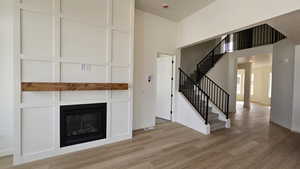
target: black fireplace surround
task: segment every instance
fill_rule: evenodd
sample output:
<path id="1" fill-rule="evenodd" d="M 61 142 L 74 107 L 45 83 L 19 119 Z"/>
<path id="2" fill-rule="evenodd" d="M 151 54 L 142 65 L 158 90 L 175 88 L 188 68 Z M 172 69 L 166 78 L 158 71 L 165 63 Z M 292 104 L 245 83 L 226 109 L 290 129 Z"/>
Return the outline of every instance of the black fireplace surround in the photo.
<path id="1" fill-rule="evenodd" d="M 60 147 L 64 147 L 77 144 L 98 140 L 106 138 L 107 114 L 107 103 L 100 103 L 98 104 L 91 104 L 63 106 L 60 107 Z"/>

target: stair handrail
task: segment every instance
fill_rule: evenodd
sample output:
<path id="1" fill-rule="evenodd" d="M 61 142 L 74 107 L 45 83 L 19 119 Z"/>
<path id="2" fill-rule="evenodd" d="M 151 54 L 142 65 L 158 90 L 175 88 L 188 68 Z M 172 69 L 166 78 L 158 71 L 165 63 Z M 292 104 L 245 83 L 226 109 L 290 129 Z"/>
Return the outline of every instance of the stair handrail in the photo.
<path id="1" fill-rule="evenodd" d="M 225 93 L 230 96 L 230 94 L 224 89 L 210 78 L 210 77 L 205 74 L 201 72 L 199 72 L 202 76 L 206 76 L 204 77 L 206 78 L 219 88 Z"/>
<path id="2" fill-rule="evenodd" d="M 204 75 L 203 75 L 201 79 L 198 83 L 200 87 L 209 97 L 209 99 L 219 110 L 225 114 L 227 119 L 229 118 L 229 110 L 230 94 L 223 89 L 223 88 L 218 85 L 211 79 L 208 76 Z"/>
<path id="3" fill-rule="evenodd" d="M 206 75 L 211 68 L 213 68 L 220 58 L 229 52 L 232 52 L 232 50 L 240 50 L 258 46 L 262 45 L 271 44 L 283 39 L 287 37 L 282 34 L 268 25 L 264 24 L 259 26 L 238 32 L 231 34 L 226 35 L 226 37 L 220 40 L 205 56 L 197 65 L 197 70 L 195 71 L 196 75 L 196 79 L 195 81 L 191 78 L 183 71 L 184 75 L 188 77 L 188 79 L 194 83 L 196 80 L 197 85 L 192 85 L 198 87 L 201 92 L 205 93 L 207 98 L 218 108 L 226 115 L 227 119 L 229 118 L 229 110 L 230 94 L 213 80 L 208 76 Z M 262 36 L 264 37 L 259 39 L 255 36 L 256 39 L 253 39 L 254 34 L 258 34 L 259 31 L 267 33 L 264 33 L 271 36 Z M 231 37 L 235 37 L 232 40 L 237 44 L 234 44 L 234 48 L 232 49 L 229 48 L 228 43 Z M 244 45 L 248 43 L 250 45 Z"/>
<path id="4" fill-rule="evenodd" d="M 179 69 L 179 93 L 180 91 L 183 95 L 191 104 L 197 111 L 204 120 L 206 125 L 208 124 L 208 118 L 209 100 L 209 96 L 200 88 L 199 84 L 194 81 L 191 77 L 180 68 Z M 187 82 L 191 82 L 191 87 L 188 89 L 186 89 L 190 91 L 185 91 L 182 87 L 186 85 Z M 195 92 L 194 87 L 197 87 L 198 91 L 197 89 Z M 203 102 L 204 100 L 204 104 Z"/>
<path id="5" fill-rule="evenodd" d="M 205 96 L 209 97 L 201 88 L 197 82 L 195 81 L 186 73 L 180 68 L 178 68 L 188 79 L 192 81 L 197 88 L 202 92 L 203 92 Z"/>
<path id="6" fill-rule="evenodd" d="M 209 100 L 219 109 L 225 114 L 227 119 L 229 118 L 229 108 L 230 94 L 213 80 L 208 76 L 204 73 L 200 71 L 200 65 L 206 63 L 204 62 L 208 60 L 211 64 L 210 66 L 213 67 L 218 60 L 216 59 L 218 58 L 214 58 L 216 53 L 217 53 L 216 49 L 220 48 L 220 50 L 224 41 L 224 53 L 219 53 L 221 54 L 225 54 L 229 51 L 226 45 L 226 41 L 230 38 L 231 35 L 228 35 L 220 41 L 209 53 L 197 64 L 197 70 L 198 76 L 197 80 L 200 88 L 204 93 L 208 95 Z M 211 59 L 211 61 L 210 61 L 207 59 Z"/>
<path id="7" fill-rule="evenodd" d="M 204 56 L 207 56 L 203 58 L 197 65 L 197 67 L 208 58 L 209 58 L 211 53 L 215 53 L 213 52 L 225 41 L 229 38 L 230 38 L 230 34 L 228 35 L 224 38 L 212 49 Z"/>

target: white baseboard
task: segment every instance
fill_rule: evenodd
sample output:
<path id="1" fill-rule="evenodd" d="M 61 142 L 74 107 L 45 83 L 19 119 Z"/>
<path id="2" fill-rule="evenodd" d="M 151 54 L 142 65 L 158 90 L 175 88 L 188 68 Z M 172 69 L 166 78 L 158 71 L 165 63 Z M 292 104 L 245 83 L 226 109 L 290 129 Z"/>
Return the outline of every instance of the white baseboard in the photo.
<path id="1" fill-rule="evenodd" d="M 31 162 L 48 158 L 58 156 L 67 154 L 80 151 L 98 147 L 105 145 L 122 141 L 127 140 L 132 138 L 132 134 L 130 133 L 128 134 L 112 137 L 107 139 L 99 140 L 91 142 L 75 145 L 62 148 L 59 148 L 50 150 L 46 150 L 43 152 L 39 152 L 31 154 L 24 154 L 20 156 L 16 155 L 15 157 L 14 155 L 14 165 L 19 165 Z"/>
<path id="2" fill-rule="evenodd" d="M 296 127 L 292 128 L 291 132 L 292 130 L 292 132 L 300 134 L 300 129 L 298 128 L 294 128 Z"/>
<path id="3" fill-rule="evenodd" d="M 5 157 L 6 156 L 13 155 L 13 149 L 9 148 L 10 149 L 6 149 L 0 150 L 0 157 Z"/>
<path id="4" fill-rule="evenodd" d="M 176 122 L 201 133 L 205 135 L 209 135 L 210 133 L 210 126 L 208 123 L 206 126 L 205 121 L 198 112 L 185 97 L 183 94 L 179 93 L 177 97 L 177 103 L 176 101 L 177 109 Z"/>

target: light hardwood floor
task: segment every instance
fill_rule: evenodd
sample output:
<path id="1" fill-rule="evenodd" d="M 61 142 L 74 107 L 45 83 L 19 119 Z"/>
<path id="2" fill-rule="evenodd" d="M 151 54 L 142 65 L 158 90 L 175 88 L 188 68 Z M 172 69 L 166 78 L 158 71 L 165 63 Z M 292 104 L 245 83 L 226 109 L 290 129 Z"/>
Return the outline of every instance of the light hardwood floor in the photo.
<path id="1" fill-rule="evenodd" d="M 174 123 L 165 123 L 157 126 L 155 130 L 145 132 L 141 131 L 135 132 L 133 139 L 114 144 L 67 155 L 20 166 L 14 167 L 16 169 L 300 169 L 300 136 L 276 125 L 269 123 L 269 109 L 265 107 L 254 105 L 251 111 L 243 110 L 239 103 L 237 113 L 231 115 L 232 123 L 232 128 L 220 130 L 213 133 L 209 136 L 202 135 L 190 129 Z"/>

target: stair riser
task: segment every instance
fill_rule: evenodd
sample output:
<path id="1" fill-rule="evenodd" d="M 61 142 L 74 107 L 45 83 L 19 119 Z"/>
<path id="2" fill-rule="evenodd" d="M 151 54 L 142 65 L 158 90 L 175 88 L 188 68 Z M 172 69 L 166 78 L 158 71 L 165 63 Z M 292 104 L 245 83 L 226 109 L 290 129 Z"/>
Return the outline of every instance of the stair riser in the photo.
<path id="1" fill-rule="evenodd" d="M 226 125 L 224 124 L 216 124 L 209 126 L 211 127 L 211 131 L 214 131 L 220 129 L 226 128 Z"/>

